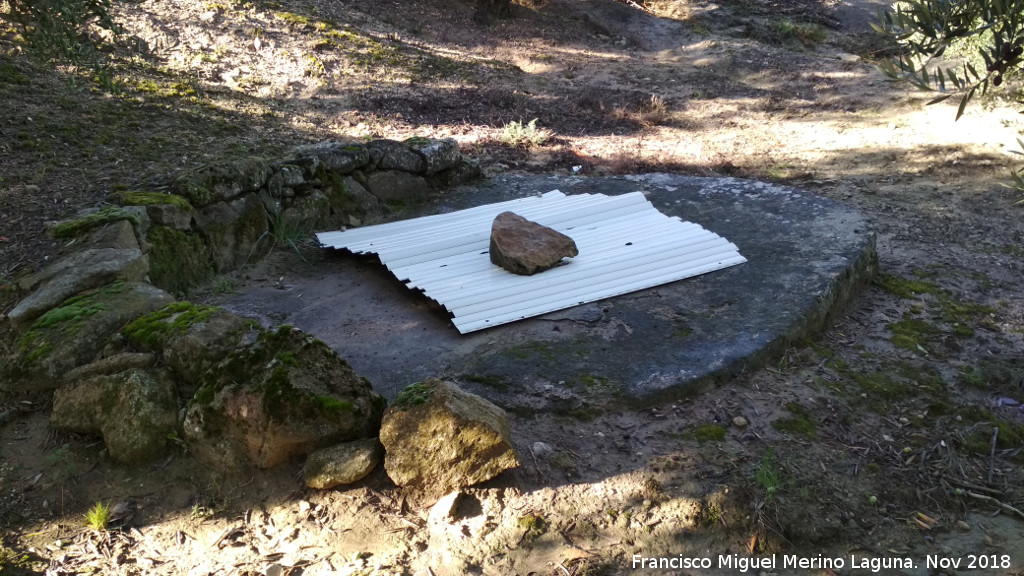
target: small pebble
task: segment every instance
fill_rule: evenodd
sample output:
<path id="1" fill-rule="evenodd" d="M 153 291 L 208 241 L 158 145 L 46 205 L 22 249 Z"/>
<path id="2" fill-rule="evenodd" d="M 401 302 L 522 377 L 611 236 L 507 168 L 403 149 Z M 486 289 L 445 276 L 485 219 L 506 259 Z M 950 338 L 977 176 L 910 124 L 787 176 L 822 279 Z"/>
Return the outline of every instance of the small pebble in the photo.
<path id="1" fill-rule="evenodd" d="M 971 526 L 963 520 L 959 520 L 957 523 L 957 527 L 962 530 L 965 531 L 969 531 L 971 530 Z"/>
<path id="2" fill-rule="evenodd" d="M 743 428 L 747 426 L 749 422 L 745 418 L 741 416 L 733 417 L 733 425 L 739 428 Z"/>

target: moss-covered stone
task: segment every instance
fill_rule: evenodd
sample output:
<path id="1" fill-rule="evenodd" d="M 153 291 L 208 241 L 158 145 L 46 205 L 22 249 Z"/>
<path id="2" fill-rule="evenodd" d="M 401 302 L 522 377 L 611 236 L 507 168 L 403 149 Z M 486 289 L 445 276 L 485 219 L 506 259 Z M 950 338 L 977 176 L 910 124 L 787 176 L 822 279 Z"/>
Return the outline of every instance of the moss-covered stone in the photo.
<path id="1" fill-rule="evenodd" d="M 181 294 L 213 277 L 214 271 L 207 247 L 201 238 L 192 234 L 164 226 L 154 226 L 149 229 L 148 240 L 152 246 L 149 253 L 150 265 L 150 278 L 153 284 L 171 292 Z"/>
<path id="2" fill-rule="evenodd" d="M 95 359 L 112 335 L 127 323 L 170 302 L 171 296 L 149 284 L 117 282 L 103 287 L 85 292 L 66 300 L 59 306 L 40 316 L 15 342 L 17 357 L 13 365 L 7 369 L 17 371 L 18 381 L 31 390 L 51 390 L 59 385 L 65 374 L 73 368 L 84 365 Z"/>
<path id="3" fill-rule="evenodd" d="M 215 307 L 195 304 L 185 301 L 178 301 L 167 305 L 151 313 L 136 319 L 125 327 L 121 332 L 131 344 L 142 349 L 157 352 L 161 351 L 171 338 L 184 334 L 193 325 L 209 320 L 219 309 Z"/>
<path id="4" fill-rule="evenodd" d="M 66 239 L 76 237 L 95 228 L 117 221 L 126 220 L 137 226 L 140 222 L 136 215 L 119 207 L 108 206 L 73 219 L 56 223 L 49 231 L 52 236 L 59 239 Z"/>
<path id="5" fill-rule="evenodd" d="M 219 202 L 233 199 L 243 194 L 256 191 L 265 185 L 271 174 L 271 169 L 266 162 L 258 158 L 250 157 L 232 161 L 210 164 L 178 177 L 172 185 L 174 193 L 184 198 L 193 206 L 200 208 Z"/>
<path id="6" fill-rule="evenodd" d="M 189 211 L 194 210 L 192 206 L 184 197 L 174 194 L 156 192 L 134 191 L 118 191 L 110 194 L 108 199 L 121 205 L 144 206 L 167 204 L 183 210 Z"/>
<path id="7" fill-rule="evenodd" d="M 428 380 L 410 385 L 403 389 L 395 398 L 391 405 L 391 407 L 397 410 L 406 410 L 412 407 L 426 403 L 433 394 L 438 382 L 437 380 Z"/>
<path id="8" fill-rule="evenodd" d="M 112 458 L 121 463 L 135 463 L 149 461 L 164 455 L 169 443 L 168 439 L 176 430 L 178 406 L 173 378 L 165 371 L 157 371 L 133 369 L 111 375 L 103 375 L 72 382 L 55 393 L 50 424 L 57 430 L 80 433 L 101 435 Z"/>
<path id="9" fill-rule="evenodd" d="M 213 204 L 198 211 L 194 217 L 195 225 L 205 243 L 215 270 L 221 273 L 237 269 L 247 262 L 259 260 L 272 246 L 268 216 L 259 195 L 253 194 L 235 200 Z"/>
<path id="10" fill-rule="evenodd" d="M 261 467 L 274 466 L 295 455 L 308 453 L 329 444 L 377 435 L 385 403 L 384 399 L 373 392 L 368 382 L 357 374 L 324 343 L 289 326 L 261 332 L 251 345 L 234 349 L 201 376 L 198 391 L 190 404 L 185 427 L 186 437 L 201 458 L 220 467 L 235 468 L 251 464 Z"/>

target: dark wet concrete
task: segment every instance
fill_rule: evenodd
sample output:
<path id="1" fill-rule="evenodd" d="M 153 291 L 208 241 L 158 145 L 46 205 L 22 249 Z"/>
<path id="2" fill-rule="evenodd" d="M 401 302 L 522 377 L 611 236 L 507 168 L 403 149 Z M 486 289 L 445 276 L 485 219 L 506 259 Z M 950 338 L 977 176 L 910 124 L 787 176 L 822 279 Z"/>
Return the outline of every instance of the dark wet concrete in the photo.
<path id="1" fill-rule="evenodd" d="M 307 276 L 287 275 L 288 288 L 252 287 L 218 300 L 223 306 L 274 324 L 289 323 L 322 339 L 389 398 L 406 385 L 436 374 L 460 379 L 463 386 L 513 410 L 571 410 L 621 402 L 640 403 L 685 395 L 729 375 L 760 366 L 793 342 L 804 339 L 824 327 L 830 314 L 846 305 L 876 269 L 874 236 L 865 217 L 849 206 L 797 190 L 749 181 L 656 174 L 613 178 L 506 176 L 456 190 L 423 209 L 423 214 L 442 212 L 558 189 L 568 194 L 590 192 L 610 195 L 642 190 L 659 210 L 699 224 L 735 243 L 749 262 L 722 271 L 461 336 L 440 306 L 397 281 L 375 258 L 332 253 Z"/>

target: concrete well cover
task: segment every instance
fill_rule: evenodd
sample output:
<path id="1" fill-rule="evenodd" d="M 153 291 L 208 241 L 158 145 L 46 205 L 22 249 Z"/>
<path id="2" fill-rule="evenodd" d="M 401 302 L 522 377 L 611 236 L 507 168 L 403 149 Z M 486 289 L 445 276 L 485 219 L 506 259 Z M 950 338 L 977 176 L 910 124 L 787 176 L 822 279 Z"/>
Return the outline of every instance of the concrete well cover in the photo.
<path id="1" fill-rule="evenodd" d="M 449 313 L 429 298 L 410 290 L 370 256 L 325 249 L 321 258 L 308 263 L 289 250 L 280 250 L 247 273 L 254 281 L 208 300 L 268 325 L 291 324 L 323 340 L 389 398 L 409 384 L 433 377 L 447 378 L 507 409 L 528 413 L 535 410 L 573 410 L 625 402 L 644 404 L 692 393 L 710 382 L 772 362 L 788 347 L 813 335 L 858 294 L 877 268 L 874 233 L 864 215 L 847 204 L 789 187 L 730 178 L 704 178 L 671 174 L 645 175 L 592 178 L 564 176 L 504 175 L 453 190 L 404 214 L 403 218 L 445 213 L 488 204 L 532 197 L 557 188 L 569 196 L 590 193 L 618 196 L 640 191 L 661 213 L 690 221 L 722 235 L 737 246 L 749 262 L 706 274 L 466 334 L 453 329 Z"/>
<path id="2" fill-rule="evenodd" d="M 696 276 L 746 262 L 732 243 L 698 225 L 660 213 L 640 191 L 614 196 L 587 193 L 568 196 L 556 190 L 547 193 L 446 213 L 361 228 L 316 234 L 321 245 L 362 254 L 373 252 L 396 277 L 444 306 L 453 316 L 453 324 L 463 334 Z M 572 237 L 581 253 L 565 264 L 533 276 L 514 275 L 489 261 L 488 248 L 492 220 L 506 210 Z"/>

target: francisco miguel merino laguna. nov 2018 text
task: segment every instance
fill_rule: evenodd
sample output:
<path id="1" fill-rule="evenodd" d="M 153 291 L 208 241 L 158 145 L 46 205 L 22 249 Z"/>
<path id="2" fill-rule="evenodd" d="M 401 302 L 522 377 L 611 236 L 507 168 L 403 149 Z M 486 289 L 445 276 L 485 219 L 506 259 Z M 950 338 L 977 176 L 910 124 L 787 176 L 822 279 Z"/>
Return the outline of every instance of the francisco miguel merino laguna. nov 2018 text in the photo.
<path id="1" fill-rule="evenodd" d="M 791 569 L 828 569 L 832 570 L 857 569 L 879 572 L 884 569 L 915 569 L 918 563 L 907 557 L 872 557 L 858 556 L 854 554 L 844 557 L 821 556 L 805 557 L 797 555 L 743 556 L 737 554 L 700 557 L 679 555 L 670 557 L 655 557 L 649 558 L 635 553 L 632 557 L 632 569 L 724 569 L 737 570 L 742 573 L 752 570 Z M 934 567 L 957 566 L 959 559 L 952 559 L 928 554 L 923 563 L 930 568 Z M 1009 567 L 1009 556 L 992 557 L 991 567 Z"/>

